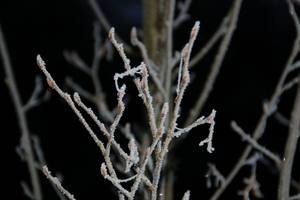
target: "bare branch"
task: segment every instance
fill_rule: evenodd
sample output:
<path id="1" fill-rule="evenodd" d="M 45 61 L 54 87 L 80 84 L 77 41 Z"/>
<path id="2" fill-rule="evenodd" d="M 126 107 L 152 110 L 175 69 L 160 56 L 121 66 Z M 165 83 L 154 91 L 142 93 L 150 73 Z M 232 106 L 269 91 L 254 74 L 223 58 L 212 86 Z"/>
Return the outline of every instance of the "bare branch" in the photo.
<path id="1" fill-rule="evenodd" d="M 24 111 L 26 112 L 32 108 L 37 106 L 41 103 L 49 98 L 51 96 L 47 93 L 45 94 L 43 98 L 39 98 L 39 96 L 41 93 L 43 89 L 42 80 L 41 82 L 42 78 L 40 76 L 36 76 L 35 81 L 35 87 L 33 93 L 32 92 L 31 96 L 27 102 L 23 107 Z"/>
<path id="2" fill-rule="evenodd" d="M 290 195 L 290 186 L 292 169 L 299 136 L 300 116 L 300 84 L 298 84 L 298 87 L 295 100 L 292 111 L 291 116 L 291 122 L 292 126 L 290 126 L 289 133 L 287 140 L 283 158 L 284 161 L 282 165 L 279 182 L 278 199 L 288 199 Z M 292 64 L 298 53 L 300 48 L 300 37 L 299 18 L 296 12 L 292 1 L 288 0 L 287 1 L 288 8 L 296 30 L 296 36 L 293 48 L 286 67 L 288 69 L 292 67 Z M 300 77 L 300 74 L 297 76 Z"/>
<path id="3" fill-rule="evenodd" d="M 225 178 L 219 171 L 214 164 L 210 163 L 208 163 L 207 166 L 208 166 L 208 170 L 205 175 L 206 179 L 206 186 L 207 188 L 211 188 L 211 176 L 214 176 L 215 178 L 215 182 L 214 187 L 218 187 L 220 182 L 221 188 L 225 182 Z"/>
<path id="4" fill-rule="evenodd" d="M 189 200 L 190 198 L 190 191 L 189 190 L 186 192 L 185 193 L 183 197 L 182 200 Z"/>
<path id="5" fill-rule="evenodd" d="M 90 4 L 91 8 L 93 11 L 99 22 L 104 28 L 106 32 L 109 32 L 111 28 L 112 28 L 104 14 L 101 8 L 98 3 L 94 0 L 88 0 L 89 4 Z M 128 53 L 132 53 L 133 52 L 131 47 L 124 42 L 117 34 L 116 36 L 117 40 L 124 44 L 125 51 Z"/>
<path id="6" fill-rule="evenodd" d="M 152 66 L 152 62 L 149 57 L 146 49 L 144 44 L 138 40 L 136 32 L 136 28 L 134 26 L 131 31 L 131 40 L 132 44 L 137 46 L 142 54 L 143 59 L 149 71 L 149 73 L 155 84 L 161 93 L 164 97 L 165 101 L 166 99 L 166 92 L 162 85 L 162 84 L 157 75 L 155 71 Z"/>
<path id="7" fill-rule="evenodd" d="M 185 21 L 189 19 L 190 19 L 190 15 L 187 13 L 192 1 L 193 0 L 186 0 L 183 2 L 179 1 L 177 7 L 178 5 L 179 12 L 178 16 L 176 18 L 173 23 L 173 28 L 176 29 Z"/>
<path id="8" fill-rule="evenodd" d="M 46 176 L 46 177 L 52 181 L 61 192 L 69 198 L 69 200 L 75 200 L 74 196 L 70 193 L 64 188 L 63 187 L 60 182 L 57 178 L 52 176 L 50 171 L 49 171 L 47 166 L 45 166 L 47 165 L 43 166 L 43 172 Z"/>
<path id="9" fill-rule="evenodd" d="M 246 140 L 248 143 L 252 145 L 252 147 L 256 149 L 260 152 L 264 154 L 264 155 L 268 157 L 272 160 L 279 166 L 281 165 L 282 161 L 277 155 L 271 152 L 266 148 L 260 145 L 257 141 L 252 138 L 251 137 L 251 136 L 247 134 L 237 125 L 235 121 L 232 121 L 231 124 L 232 129 L 242 137 L 242 140 Z"/>
<path id="10" fill-rule="evenodd" d="M 9 53 L 6 44 L 3 32 L 0 23 L 0 54 L 2 58 L 4 69 L 6 76 L 5 80 L 7 84 L 9 91 L 11 94 L 14 105 L 17 115 L 19 123 L 19 127 L 22 135 L 22 143 L 26 155 L 26 159 L 29 171 L 34 197 L 36 200 L 42 199 L 42 194 L 40 182 L 36 167 L 35 166 L 35 160 L 32 147 L 29 130 L 26 116 L 23 107 L 21 99 L 20 94 L 17 87 L 15 78 L 12 65 L 10 59 Z"/>
<path id="11" fill-rule="evenodd" d="M 243 197 L 243 199 L 246 200 L 250 200 L 249 193 L 249 192 L 253 193 L 251 194 L 257 198 L 263 198 L 264 196 L 259 189 L 260 185 L 257 180 L 256 177 L 257 160 L 260 159 L 255 155 L 253 156 L 257 158 L 251 159 L 253 160 L 251 164 L 251 174 L 249 178 L 244 178 L 243 182 L 246 184 L 246 185 L 242 191 L 238 191 L 238 195 L 244 196 Z"/>
<path id="12" fill-rule="evenodd" d="M 199 52 L 195 54 L 195 56 L 191 59 L 190 64 L 190 68 L 192 68 L 206 55 L 221 37 L 222 36 L 226 33 L 228 26 L 227 28 L 229 21 L 229 15 L 232 13 L 230 12 L 229 14 L 224 17 L 219 27 L 213 35 Z"/>
<path id="13" fill-rule="evenodd" d="M 238 17 L 242 1 L 243 0 L 235 0 L 233 4 L 232 10 L 230 12 L 230 18 L 228 28 L 220 45 L 219 48 L 218 52 L 216 54 L 215 59 L 211 67 L 211 71 L 206 81 L 202 92 L 199 96 L 198 99 L 195 104 L 190 110 L 189 115 L 186 121 L 185 122 L 185 126 L 191 123 L 195 120 L 201 111 L 213 87 L 214 83 L 223 61 L 232 37 L 238 20 Z"/>
<path id="14" fill-rule="evenodd" d="M 73 51 L 69 52 L 71 51 L 64 50 L 63 53 L 64 56 L 67 61 L 71 64 L 84 72 L 89 75 L 91 75 L 90 69 L 88 65 L 81 59 L 77 52 L 73 50 Z"/>

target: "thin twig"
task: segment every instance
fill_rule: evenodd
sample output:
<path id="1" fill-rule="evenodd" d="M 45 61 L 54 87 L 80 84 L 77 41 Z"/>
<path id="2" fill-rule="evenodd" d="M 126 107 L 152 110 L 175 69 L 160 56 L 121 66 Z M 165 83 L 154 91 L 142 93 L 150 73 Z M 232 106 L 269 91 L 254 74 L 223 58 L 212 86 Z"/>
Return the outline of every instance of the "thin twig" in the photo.
<path id="1" fill-rule="evenodd" d="M 183 2 L 178 2 L 178 6 L 177 4 L 179 11 L 180 9 L 178 16 L 176 18 L 173 23 L 173 28 L 176 29 L 182 24 L 182 22 L 186 21 L 186 20 L 190 19 L 190 15 L 188 14 L 187 14 L 191 4 L 192 0 L 186 0 Z"/>
<path id="2" fill-rule="evenodd" d="M 217 30 L 204 46 L 199 52 L 195 54 L 195 56 L 191 58 L 190 64 L 190 68 L 192 68 L 205 56 L 216 43 L 219 39 L 219 38 L 225 34 L 228 28 L 228 24 L 230 17 L 229 17 L 231 14 L 231 9 L 229 13 L 223 19 L 218 29 Z"/>
<path id="3" fill-rule="evenodd" d="M 89 3 L 94 13 L 102 27 L 104 27 L 105 31 L 108 33 L 112 27 L 109 23 L 102 10 L 98 3 L 94 0 L 88 0 Z M 117 39 L 117 40 L 124 44 L 125 52 L 131 54 L 133 52 L 132 48 L 126 43 L 117 35 L 115 36 Z"/>
<path id="4" fill-rule="evenodd" d="M 207 188 L 211 188 L 211 176 L 214 176 L 215 178 L 214 187 L 218 187 L 220 182 L 221 187 L 224 183 L 225 182 L 225 178 L 216 167 L 214 164 L 210 163 L 208 163 L 207 166 L 208 166 L 208 170 L 206 174 L 205 173 L 206 181 L 206 186 Z"/>
<path id="5" fill-rule="evenodd" d="M 10 91 L 15 108 L 18 117 L 19 125 L 22 136 L 22 144 L 26 153 L 26 158 L 32 186 L 35 200 L 42 200 L 42 192 L 39 177 L 36 169 L 34 163 L 35 161 L 31 141 L 30 136 L 27 119 L 22 103 L 21 99 L 20 94 L 17 87 L 12 65 L 10 59 L 3 32 L 0 24 L 0 54 L 1 54 L 5 72 L 6 74 L 6 81 L 9 91 Z"/>
<path id="6" fill-rule="evenodd" d="M 149 57 L 146 49 L 144 44 L 138 40 L 136 30 L 137 29 L 133 27 L 131 31 L 131 38 L 132 44 L 137 46 L 142 54 L 143 59 L 148 69 L 150 75 L 153 80 L 153 81 L 161 93 L 165 100 L 166 100 L 166 93 L 155 71 L 152 66 L 152 62 Z"/>
<path id="7" fill-rule="evenodd" d="M 250 135 L 246 134 L 241 128 L 241 127 L 238 126 L 235 121 L 232 121 L 231 124 L 232 129 L 241 136 L 242 140 L 246 140 L 249 144 L 251 144 L 253 148 L 254 148 L 268 157 L 272 160 L 279 166 L 282 164 L 282 159 L 280 157 L 273 153 L 263 146 L 260 145 L 257 141 L 252 139 Z"/>
<path id="8" fill-rule="evenodd" d="M 76 200 L 73 195 L 66 190 L 61 184 L 59 180 L 55 177 L 52 176 L 50 171 L 49 171 L 47 166 L 45 166 L 47 165 L 43 166 L 43 172 L 46 176 L 47 178 L 51 180 L 62 193 L 67 196 L 69 200 Z"/>
<path id="9" fill-rule="evenodd" d="M 35 87 L 32 93 L 30 98 L 28 99 L 27 103 L 23 106 L 24 112 L 26 112 L 32 108 L 39 105 L 43 100 L 43 98 L 38 98 L 38 97 L 41 93 L 43 89 L 42 80 L 41 82 L 42 78 L 40 76 L 36 76 L 35 81 Z"/>
<path id="10" fill-rule="evenodd" d="M 66 84 L 75 91 L 87 99 L 95 104 L 98 110 L 99 115 L 102 117 L 105 122 L 113 123 L 113 113 L 108 108 L 106 100 L 106 95 L 103 90 L 99 77 L 99 69 L 100 65 L 99 64 L 103 57 L 107 54 L 111 54 L 111 46 L 110 42 L 105 41 L 104 45 L 101 45 L 102 38 L 100 34 L 100 27 L 97 22 L 94 22 L 94 54 L 91 68 L 82 60 L 78 54 L 74 51 L 69 52 L 65 50 L 64 55 L 67 61 L 74 66 L 80 69 L 90 76 L 94 86 L 95 90 L 94 94 L 92 94 L 88 91 L 84 89 L 77 83 L 73 81 L 71 77 L 66 77 Z"/>
<path id="11" fill-rule="evenodd" d="M 42 167 L 46 165 L 47 165 L 46 159 L 45 159 L 43 151 L 41 147 L 40 140 L 38 136 L 34 134 L 33 133 L 32 138 L 33 142 L 35 151 L 36 152 L 39 163 L 39 169 L 42 170 Z M 50 182 L 54 190 L 60 199 L 61 200 L 66 200 L 66 198 L 61 192 L 55 185 L 51 180 Z"/>
<path id="12" fill-rule="evenodd" d="M 300 118 L 300 85 L 299 83 L 294 104 L 291 114 L 291 122 L 292 126 L 290 126 L 289 133 L 286 143 L 285 149 L 283 157 L 283 162 L 280 174 L 278 193 L 278 199 L 288 199 L 290 196 L 290 186 L 292 169 L 298 141 L 299 134 Z M 294 23 L 296 31 L 296 37 L 294 47 L 295 52 L 295 56 L 299 51 L 300 47 L 299 42 L 300 42 L 300 38 L 299 19 L 294 8 L 293 3 L 289 0 L 287 0 L 288 7 L 289 11 Z M 300 78 L 300 73 L 299 76 Z"/>
<path id="13" fill-rule="evenodd" d="M 282 93 L 282 88 L 286 79 L 287 76 L 291 70 L 291 67 L 294 60 L 299 50 L 299 46 L 300 38 L 298 33 L 298 35 L 294 41 L 292 49 L 279 80 L 269 101 L 265 107 L 267 108 L 267 112 L 263 112 L 253 132 L 252 137 L 255 141 L 256 140 L 261 137 L 265 130 L 266 125 L 268 117 L 270 116 L 270 111 L 271 113 L 275 112 L 280 96 Z M 213 200 L 218 199 L 218 198 L 223 192 L 228 185 L 233 179 L 239 171 L 243 165 L 245 161 L 249 155 L 252 149 L 252 145 L 248 145 L 243 152 L 240 157 L 238 161 L 229 174 L 226 178 L 225 182 L 224 187 L 222 187 L 218 188 L 211 198 L 211 200 Z M 297 28 L 299 23 L 295 23 L 295 24 Z"/>
<path id="14" fill-rule="evenodd" d="M 182 200 L 189 200 L 190 198 L 190 191 L 189 190 L 186 192 L 185 193 L 183 197 Z"/>
<path id="15" fill-rule="evenodd" d="M 31 191 L 28 185 L 25 181 L 21 181 L 21 186 L 23 190 L 25 197 L 26 195 L 29 199 L 34 200 L 34 196 Z"/>
<path id="16" fill-rule="evenodd" d="M 258 154 L 254 154 L 250 159 L 249 157 L 247 164 L 251 166 L 251 173 L 249 178 L 244 178 L 243 182 L 245 183 L 245 186 L 243 190 L 242 191 L 238 191 L 238 195 L 244 196 L 243 197 L 243 199 L 246 200 L 250 200 L 249 196 L 249 192 L 251 192 L 254 197 L 259 198 L 263 198 L 263 195 L 260 190 L 260 185 L 257 180 L 256 178 L 256 174 L 257 162 L 260 157 Z"/>
<path id="17" fill-rule="evenodd" d="M 213 87 L 214 83 L 223 61 L 232 37 L 238 20 L 238 17 L 242 1 L 243 0 L 235 0 L 231 11 L 230 12 L 230 19 L 229 23 L 228 28 L 221 43 L 218 51 L 215 57 L 214 63 L 212 64 L 211 71 L 205 83 L 203 90 L 199 96 L 194 106 L 190 109 L 189 114 L 186 121 L 185 122 L 185 126 L 186 126 L 193 122 L 197 117 L 201 111 Z"/>

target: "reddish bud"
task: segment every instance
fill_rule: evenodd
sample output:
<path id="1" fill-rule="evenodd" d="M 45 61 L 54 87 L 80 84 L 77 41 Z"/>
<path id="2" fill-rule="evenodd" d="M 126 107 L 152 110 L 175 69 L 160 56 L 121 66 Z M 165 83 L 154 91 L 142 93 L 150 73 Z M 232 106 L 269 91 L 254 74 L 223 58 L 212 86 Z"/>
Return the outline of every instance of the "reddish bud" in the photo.
<path id="1" fill-rule="evenodd" d="M 191 32 L 190 38 L 192 38 L 196 37 L 196 34 L 197 36 L 199 29 L 199 25 L 200 23 L 201 22 L 197 21 L 194 26 Z"/>
<path id="2" fill-rule="evenodd" d="M 43 68 L 45 65 L 46 64 L 42 59 L 40 55 L 38 55 L 37 58 L 37 65 L 41 68 Z"/>
<path id="3" fill-rule="evenodd" d="M 148 147 L 145 152 L 145 155 L 148 156 L 150 152 L 150 147 Z"/>
<path id="4" fill-rule="evenodd" d="M 146 87 L 146 82 L 145 78 L 142 78 L 141 85 L 141 87 L 144 91 Z"/>
<path id="5" fill-rule="evenodd" d="M 70 104 L 72 100 L 71 99 L 69 94 L 65 93 L 64 98 L 67 103 Z"/>
<path id="6" fill-rule="evenodd" d="M 104 163 L 102 163 L 100 170 L 103 177 L 106 178 L 107 174 L 106 167 Z"/>
<path id="7" fill-rule="evenodd" d="M 114 34 L 115 30 L 116 29 L 112 28 L 111 29 L 109 32 L 109 37 L 111 41 L 114 37 Z"/>
<path id="8" fill-rule="evenodd" d="M 54 88 L 54 85 L 53 80 L 52 80 L 48 77 L 47 76 L 47 81 L 48 85 L 52 88 Z"/>

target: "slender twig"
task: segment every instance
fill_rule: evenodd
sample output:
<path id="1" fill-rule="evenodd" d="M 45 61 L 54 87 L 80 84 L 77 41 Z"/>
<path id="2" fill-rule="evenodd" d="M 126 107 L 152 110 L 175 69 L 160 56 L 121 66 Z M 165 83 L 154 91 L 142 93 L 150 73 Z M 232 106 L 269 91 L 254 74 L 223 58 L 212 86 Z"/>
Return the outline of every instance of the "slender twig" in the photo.
<path id="1" fill-rule="evenodd" d="M 177 128 L 177 120 L 179 116 L 180 105 L 183 98 L 183 95 L 189 83 L 190 79 L 188 67 L 189 63 L 190 56 L 193 45 L 199 30 L 200 25 L 199 27 L 200 22 L 196 22 L 191 32 L 190 37 L 189 43 L 187 43 L 183 49 L 182 54 L 183 63 L 179 73 L 180 79 L 179 77 L 177 95 L 175 98 L 174 103 L 174 107 L 173 111 L 169 125 L 169 129 L 165 140 L 164 141 L 159 154 L 156 161 L 154 173 L 158 174 L 158 176 L 154 176 L 154 178 L 153 183 L 155 189 L 158 184 L 158 182 L 160 178 L 160 172 L 163 166 L 163 163 L 167 162 L 165 161 L 164 161 L 170 144 L 174 136 L 174 133 Z M 172 194 L 166 194 L 168 199 L 172 198 Z M 172 187 L 169 185 L 174 183 L 166 183 L 166 187 Z M 171 192 L 168 190 L 169 188 L 165 190 Z M 164 182 L 164 180 L 161 181 Z"/>
<path id="2" fill-rule="evenodd" d="M 99 69 L 100 65 L 99 64 L 102 59 L 105 55 L 106 51 L 106 45 L 103 46 L 105 47 L 101 47 L 102 38 L 100 34 L 100 27 L 98 23 L 94 22 L 94 41 L 95 39 L 94 46 L 94 54 L 91 69 L 91 78 L 93 82 L 94 88 L 95 86 L 95 94 L 100 95 L 104 95 L 103 93 L 102 85 L 99 79 Z"/>
<path id="3" fill-rule="evenodd" d="M 102 27 L 104 27 L 105 31 L 108 33 L 112 27 L 109 23 L 102 10 L 98 3 L 97 4 L 96 0 L 88 0 L 89 3 L 94 13 Z M 124 48 L 126 52 L 130 54 L 131 53 L 133 52 L 131 47 L 126 43 L 117 35 L 115 36 L 117 39 L 117 40 L 124 44 Z"/>
<path id="4" fill-rule="evenodd" d="M 92 110 L 92 109 L 89 108 L 81 101 L 79 96 L 78 93 L 75 93 L 74 96 L 75 101 L 78 105 L 79 106 L 84 109 L 89 116 L 90 116 L 100 129 L 102 133 L 106 136 L 109 141 L 109 143 L 113 145 L 117 150 L 122 157 L 126 160 L 132 161 L 131 160 L 130 155 L 129 157 L 127 153 L 126 154 L 120 146 L 114 139 L 114 138 L 113 134 L 115 129 L 116 123 L 114 122 L 111 126 L 111 130 L 109 131 L 106 129 L 104 124 L 99 121 L 97 117 Z M 121 116 L 124 111 L 124 108 L 120 108 L 120 110 L 115 120 L 118 122 L 119 121 Z M 108 158 L 109 155 L 107 155 L 107 150 L 106 148 L 104 152 L 101 152 Z M 122 90 L 125 89 L 124 87 Z M 124 95 L 123 93 L 122 95 Z"/>
<path id="5" fill-rule="evenodd" d="M 223 19 L 219 27 L 204 46 L 201 49 L 198 53 L 196 53 L 194 57 L 191 58 L 190 65 L 189 67 L 192 68 L 206 55 L 221 37 L 222 36 L 226 33 L 228 27 L 228 23 L 230 18 L 229 16 L 231 15 L 231 9 L 230 11 Z"/>
<path id="6" fill-rule="evenodd" d="M 189 43 L 185 46 L 182 52 L 182 56 L 184 64 L 183 63 L 182 71 L 179 71 L 179 77 L 182 73 L 182 77 L 178 83 L 179 87 L 179 89 L 176 97 L 174 101 L 175 105 L 174 106 L 174 111 L 173 111 L 167 136 L 166 140 L 164 142 L 160 156 L 160 157 L 164 157 L 169 145 L 169 144 L 174 136 L 175 129 L 177 128 L 177 120 L 179 116 L 180 106 L 185 91 L 189 83 L 190 78 L 189 73 L 188 66 L 190 55 L 194 42 L 199 30 L 200 22 L 196 22 L 192 30 Z"/>
<path id="7" fill-rule="evenodd" d="M 179 12 L 178 16 L 174 20 L 173 24 L 173 28 L 176 29 L 181 25 L 181 23 L 189 19 L 190 17 L 189 13 L 188 15 L 188 10 L 191 4 L 192 0 L 186 0 L 183 2 L 179 1 L 177 6 L 179 10 Z"/>
<path id="8" fill-rule="evenodd" d="M 282 87 L 282 93 L 288 90 L 292 87 L 298 83 L 299 83 L 299 77 L 297 77 L 293 79 L 287 83 Z"/>
<path id="9" fill-rule="evenodd" d="M 288 119 L 279 112 L 277 110 L 273 115 L 276 120 L 282 125 L 287 127 L 290 126 L 290 120 Z"/>
<path id="10" fill-rule="evenodd" d="M 0 52 L 3 62 L 4 68 L 6 75 L 6 82 L 10 91 L 15 108 L 17 115 L 19 123 L 20 130 L 22 134 L 22 144 L 24 148 L 26 154 L 26 158 L 29 172 L 35 200 L 39 200 L 43 199 L 39 177 L 36 169 L 34 163 L 35 161 L 32 146 L 28 125 L 27 121 L 26 112 L 24 111 L 21 99 L 20 94 L 17 87 L 12 65 L 10 59 L 3 32 L 0 24 Z"/>
<path id="11" fill-rule="evenodd" d="M 298 194 L 293 196 L 292 196 L 288 199 L 291 200 L 299 200 L 300 198 L 300 194 Z M 300 5 L 299 1 L 298 4 Z"/>
<path id="12" fill-rule="evenodd" d="M 299 50 L 299 45 L 300 39 L 299 34 L 298 34 L 294 41 L 292 49 L 279 80 L 269 101 L 265 107 L 267 108 L 266 112 L 263 112 L 256 126 L 254 131 L 253 132 L 252 137 L 255 141 L 256 140 L 261 137 L 264 132 L 266 126 L 267 120 L 270 115 L 270 113 L 273 113 L 276 109 L 280 95 L 282 94 L 282 89 L 287 76 L 291 70 L 291 67 L 294 60 Z M 211 200 L 219 199 L 217 198 L 222 194 L 225 189 L 230 183 L 239 171 L 243 165 L 245 161 L 249 155 L 252 149 L 252 145 L 247 145 L 247 146 L 241 155 L 238 161 L 229 174 L 226 178 L 226 179 L 225 183 L 223 187 L 218 188 L 211 198 Z M 298 23 L 294 22 L 296 26 L 297 27 L 298 27 Z"/>
<path id="13" fill-rule="evenodd" d="M 172 66 L 173 60 L 172 56 L 173 48 L 173 24 L 175 4 L 175 0 L 165 0 L 163 1 L 164 7 L 162 8 L 166 10 L 160 12 L 165 13 L 164 24 L 164 32 L 160 33 L 161 34 L 165 34 L 164 37 L 165 37 L 164 52 L 165 54 L 161 56 L 163 56 L 164 64 L 162 61 L 160 64 L 165 67 L 161 71 L 160 77 L 165 89 L 167 96 L 165 101 L 170 102 L 170 106 L 172 109 L 173 105 L 171 104 L 173 96 L 171 88 L 172 80 Z"/>
<path id="14" fill-rule="evenodd" d="M 41 93 L 43 89 L 42 80 L 41 82 L 42 78 L 39 76 L 38 75 L 35 79 L 35 87 L 32 93 L 30 98 L 29 98 L 27 102 L 23 107 L 24 111 L 26 112 L 32 108 L 39 105 L 42 101 L 43 99 L 41 98 L 40 100 L 38 97 Z"/>
<path id="15" fill-rule="evenodd" d="M 132 28 L 131 34 L 131 38 L 132 44 L 137 46 L 142 54 L 142 56 L 147 67 L 150 75 L 153 80 L 153 81 L 161 93 L 164 98 L 165 101 L 166 99 L 166 93 L 155 71 L 152 66 L 152 62 L 149 57 L 146 49 L 144 44 L 138 40 L 136 30 L 136 28 Z"/>
<path id="16" fill-rule="evenodd" d="M 221 174 L 214 164 L 210 163 L 208 163 L 207 166 L 208 166 L 208 170 L 206 174 L 205 173 L 206 180 L 206 184 L 207 188 L 211 188 L 211 177 L 214 176 L 215 178 L 215 180 L 214 187 L 218 187 L 219 183 L 220 183 L 221 187 L 223 185 L 225 181 L 225 177 Z"/>
<path id="17" fill-rule="evenodd" d="M 291 122 L 292 126 L 290 126 L 289 133 L 286 143 L 283 159 L 284 162 L 283 162 L 280 174 L 278 197 L 279 200 L 288 199 L 290 195 L 290 189 L 291 175 L 293 164 L 294 158 L 296 151 L 298 140 L 299 135 L 300 117 L 300 84 L 298 84 L 298 87 L 296 96 L 293 108 L 291 114 Z M 297 52 L 298 52 L 300 48 L 299 41 L 300 43 L 300 38 L 299 19 L 294 8 L 294 6 L 292 2 L 288 0 L 287 0 L 288 8 L 294 23 L 296 31 L 296 42 L 294 47 Z M 297 54 L 296 51 L 295 54 Z"/>
<path id="18" fill-rule="evenodd" d="M 193 121 L 195 120 L 201 111 L 213 87 L 216 78 L 221 66 L 222 62 L 223 61 L 232 37 L 238 20 L 238 17 L 242 1 L 243 0 L 235 0 L 232 9 L 229 23 L 228 28 L 221 43 L 218 51 L 215 57 L 214 63 L 212 64 L 211 71 L 205 83 L 203 90 L 194 106 L 190 109 L 189 116 L 188 116 L 186 121 L 185 122 L 185 126 L 189 125 Z"/>
<path id="19" fill-rule="evenodd" d="M 241 128 L 241 127 L 238 126 L 235 121 L 232 121 L 231 124 L 232 129 L 241 136 L 242 140 L 244 140 L 246 141 L 254 147 L 252 148 L 254 148 L 268 157 L 272 160 L 279 166 L 282 164 L 282 159 L 274 153 L 273 153 L 263 146 L 260 145 L 257 141 L 252 139 L 250 135 L 246 134 Z"/>
<path id="20" fill-rule="evenodd" d="M 44 156 L 44 153 L 41 147 L 40 140 L 38 136 L 34 134 L 33 133 L 32 137 L 34 148 L 37 155 L 37 156 L 39 163 L 39 169 L 42 170 L 42 167 L 46 165 L 47 165 L 46 160 Z M 55 185 L 51 180 L 50 182 L 54 190 L 60 199 L 61 200 L 66 200 L 66 198 L 61 192 Z"/>
<path id="21" fill-rule="evenodd" d="M 26 195 L 29 199 L 34 200 L 34 196 L 31 191 L 28 185 L 25 181 L 21 181 L 21 186 L 23 190 L 25 197 Z"/>
<path id="22" fill-rule="evenodd" d="M 127 57 L 124 51 L 123 45 L 117 42 L 116 38 L 115 37 L 115 33 L 114 28 L 112 28 L 109 33 L 109 37 L 113 45 L 114 45 L 123 61 L 124 65 L 124 69 L 128 70 L 120 74 L 115 74 L 114 78 L 116 83 L 116 87 L 118 90 L 117 79 L 119 78 L 123 78 L 121 77 L 129 75 L 133 77 L 134 77 L 135 72 L 140 72 L 143 77 L 141 82 L 138 78 L 134 78 L 133 80 L 139 93 L 139 98 L 140 96 L 143 100 L 143 101 L 146 106 L 148 112 L 147 112 L 149 117 L 151 130 L 152 134 L 154 134 L 157 132 L 157 128 L 155 120 L 154 108 L 152 104 L 152 97 L 150 94 L 147 77 L 148 79 L 148 71 L 144 63 L 140 63 L 142 64 L 131 71 L 132 69 L 130 65 L 130 61 Z"/>
<path id="23" fill-rule="evenodd" d="M 52 176 L 50 171 L 49 171 L 47 166 L 45 166 L 47 165 L 43 166 L 43 172 L 46 176 L 46 177 L 52 181 L 61 192 L 67 196 L 69 200 L 76 200 L 73 195 L 66 190 L 61 184 L 58 178 Z"/>
<path id="24" fill-rule="evenodd" d="M 99 72 L 100 62 L 105 55 L 106 54 L 111 54 L 110 45 L 107 44 L 108 42 L 101 44 L 102 40 L 100 33 L 100 27 L 97 22 L 94 22 L 94 54 L 92 63 L 91 68 L 82 60 L 78 54 L 74 51 L 69 52 L 65 50 L 64 55 L 67 61 L 74 66 L 78 68 L 90 76 L 94 86 L 95 90 L 94 95 L 88 91 L 84 89 L 70 77 L 66 77 L 66 84 L 75 91 L 76 91 L 81 95 L 87 99 L 92 102 L 97 106 L 98 112 L 105 122 L 113 123 L 113 113 L 108 108 L 106 100 L 106 95 L 102 89 L 102 85 L 99 78 Z"/>
<path id="25" fill-rule="evenodd" d="M 93 94 L 86 90 L 80 85 L 73 80 L 72 77 L 67 76 L 65 79 L 67 85 L 73 90 L 77 92 L 86 99 L 92 102 L 95 100 L 93 99 L 95 99 Z"/>
<path id="26" fill-rule="evenodd" d="M 243 182 L 245 183 L 245 186 L 243 190 L 242 191 L 238 191 L 238 195 L 244 196 L 243 197 L 243 199 L 246 200 L 250 200 L 249 196 L 249 192 L 251 192 L 252 195 L 257 198 L 263 198 L 263 195 L 260 190 L 260 185 L 257 180 L 256 178 L 256 174 L 257 162 L 260 157 L 258 154 L 254 154 L 250 159 L 249 157 L 247 164 L 251 166 L 251 173 L 249 178 L 244 178 Z"/>
<path id="27" fill-rule="evenodd" d="M 186 192 L 185 193 L 183 197 L 182 200 L 189 200 L 190 198 L 190 191 L 189 190 Z"/>
<path id="28" fill-rule="evenodd" d="M 76 107 L 73 100 L 72 99 L 69 94 L 62 91 L 56 83 L 49 72 L 48 72 L 46 68 L 45 63 L 40 56 L 39 54 L 37 57 L 37 63 L 38 65 L 45 75 L 47 80 L 48 85 L 58 93 L 68 104 L 69 105 L 80 120 L 80 121 L 84 126 L 88 132 L 94 140 L 97 145 L 101 150 L 104 155 L 105 153 L 105 149 L 104 144 L 100 141 L 96 135 L 92 130 L 89 125 L 83 117 L 79 110 Z"/>

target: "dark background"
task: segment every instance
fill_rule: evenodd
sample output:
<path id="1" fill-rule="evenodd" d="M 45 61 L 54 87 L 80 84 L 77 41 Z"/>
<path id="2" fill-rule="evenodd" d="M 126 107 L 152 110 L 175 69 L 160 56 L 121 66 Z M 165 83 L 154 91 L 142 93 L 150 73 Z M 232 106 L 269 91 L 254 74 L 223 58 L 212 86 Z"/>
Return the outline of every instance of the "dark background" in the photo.
<path id="1" fill-rule="evenodd" d="M 185 190 L 191 190 L 191 199 L 208 199 L 215 189 L 206 189 L 204 175 L 207 170 L 206 162 L 215 163 L 220 172 L 226 176 L 232 168 L 246 145 L 235 132 L 230 129 L 230 121 L 235 120 L 246 132 L 251 133 L 254 129 L 262 112 L 262 102 L 271 96 L 288 57 L 295 34 L 294 28 L 284 0 L 272 0 L 266 1 L 244 0 L 242 6 L 237 27 L 213 90 L 201 114 L 207 117 L 213 108 L 217 110 L 216 124 L 213 144 L 216 150 L 213 154 L 206 153 L 206 147 L 198 147 L 199 142 L 207 136 L 208 126 L 206 125 L 193 130 L 177 152 L 176 169 L 178 173 L 175 184 L 175 199 L 181 199 Z M 62 50 L 77 50 L 80 56 L 90 65 L 93 54 L 93 22 L 95 18 L 87 2 L 83 0 L 8 0 L 0 0 L 0 21 L 6 40 L 23 102 L 27 102 L 34 87 L 34 77 L 42 74 L 36 63 L 36 57 L 39 53 L 47 64 L 48 69 L 59 85 L 63 87 L 65 77 L 69 75 L 86 88 L 93 92 L 92 84 L 87 76 L 67 63 L 62 56 Z M 112 195 L 110 182 L 104 180 L 99 170 L 103 159 L 100 151 L 66 103 L 61 100 L 56 93 L 53 93 L 51 100 L 29 111 L 27 115 L 30 131 L 40 137 L 49 168 L 54 173 L 60 171 L 65 179 L 62 185 L 78 199 L 117 199 Z M 4 81 L 5 77 L 1 62 L 0 107 L 0 116 L 1 120 L 0 133 L 0 199 L 26 199 L 20 186 L 21 179 L 29 182 L 26 163 L 22 163 L 14 148 L 19 144 L 20 133 L 14 107 Z M 190 30 L 196 20 L 201 20 L 201 29 L 194 49 L 195 53 L 206 43 L 230 8 L 232 0 L 198 0 L 193 2 L 190 10 L 191 19 L 183 24 L 174 35 L 175 50 L 180 50 L 188 40 Z M 141 3 L 137 0 L 102 0 L 102 8 L 118 33 L 128 41 L 130 28 L 134 26 L 141 27 Z M 184 108 L 194 102 L 205 80 L 217 49 L 216 47 L 192 70 L 197 76 L 187 91 L 182 107 L 182 119 L 185 115 Z M 258 141 L 272 151 L 282 155 L 288 129 L 278 124 L 274 118 L 270 117 L 265 135 Z M 113 86 L 113 76 L 115 72 L 121 72 L 124 68 L 116 52 L 113 63 L 108 63 L 104 60 L 101 64 L 100 75 L 111 109 L 116 105 L 116 92 Z M 278 176 L 263 164 L 258 164 L 258 178 L 261 185 L 261 189 L 266 199 L 276 199 Z M 243 199 L 235 194 L 244 187 L 242 180 L 250 174 L 250 167 L 244 167 L 220 199 Z M 133 98 L 127 105 L 123 122 L 130 121 L 136 124 L 139 114 L 134 89 L 128 89 L 127 93 Z M 285 116 L 289 118 L 294 96 L 295 88 L 282 95 L 278 110 Z M 57 199 L 46 178 L 40 173 L 44 191 L 44 199 Z M 132 60 L 133 66 L 138 64 L 142 59 L 136 57 Z M 298 179 L 300 175 L 295 169 L 294 178 Z M 297 159 L 294 167 L 300 169 Z M 104 38 L 108 34 L 102 31 Z"/>

